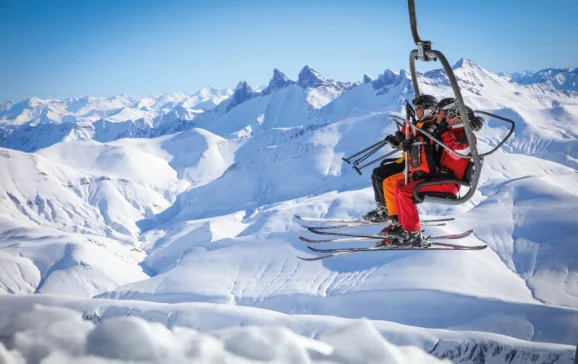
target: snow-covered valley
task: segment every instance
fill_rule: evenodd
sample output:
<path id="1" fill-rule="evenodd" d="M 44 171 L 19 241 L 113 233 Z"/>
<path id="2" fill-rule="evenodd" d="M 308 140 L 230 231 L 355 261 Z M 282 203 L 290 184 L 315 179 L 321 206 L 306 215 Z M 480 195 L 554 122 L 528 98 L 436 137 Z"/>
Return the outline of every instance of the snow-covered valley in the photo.
<path id="1" fill-rule="evenodd" d="M 399 349 L 387 345 L 411 345 L 456 363 L 571 363 L 578 335 L 578 218 L 573 214 L 578 202 L 578 90 L 569 82 L 560 82 L 560 71 L 513 78 L 489 72 L 466 58 L 453 66 L 469 106 L 511 118 L 517 123 L 514 136 L 493 155 L 486 157 L 477 193 L 464 205 L 419 204 L 422 218 L 455 217 L 447 226 L 425 228 L 428 234 L 437 235 L 474 229 L 474 234 L 459 242 L 468 245 L 487 244 L 490 248 L 480 251 L 409 251 L 365 253 L 318 262 L 305 262 L 296 257 L 314 255 L 298 237 L 311 235 L 294 216 L 357 218 L 375 206 L 367 168 L 361 177 L 342 159 L 377 141 L 396 129 L 388 115 L 401 112 L 414 93 L 407 71 L 386 71 L 375 79 L 353 84 L 325 79 L 307 66 L 293 82 L 276 69 L 268 87 L 258 91 L 241 81 L 235 90 L 204 89 L 193 95 L 175 94 L 157 96 L 42 100 L 34 98 L 0 107 L 0 300 L 0 342 L 29 358 L 33 346 L 56 345 L 52 359 L 100 354 L 94 336 L 103 335 L 107 320 L 152 334 L 166 329 L 138 321 L 135 316 L 173 328 L 189 327 L 190 332 L 163 334 L 167 341 L 146 355 L 162 363 L 170 353 L 212 362 L 206 345 L 217 345 L 219 359 L 281 362 L 274 352 L 254 358 L 261 342 L 272 336 L 285 343 L 279 347 L 296 355 L 292 362 L 360 362 L 359 353 L 366 353 L 365 362 L 382 362 Z M 69 321 L 90 349 L 65 348 L 53 343 L 49 333 Z M 489 151 L 504 137 L 509 128 L 496 120 L 489 120 L 478 134 L 478 150 Z M 433 71 L 420 75 L 421 91 L 442 98 L 452 95 L 444 73 Z M 236 335 L 249 337 L 246 351 L 226 340 Z M 49 341 L 27 345 L 26 335 L 47 336 Z M 380 229 L 367 227 L 354 231 L 373 234 Z M 0 359 L 10 355 L 0 344 Z M 81 319 L 99 317 L 98 325 Z M 350 339 L 351 350 L 338 349 Z M 568 80 L 577 70 L 564 70 Z M 40 318 L 35 323 L 17 315 Z M 186 354 L 190 345 L 197 347 L 192 355 Z M 349 243 L 358 247 L 373 243 Z"/>

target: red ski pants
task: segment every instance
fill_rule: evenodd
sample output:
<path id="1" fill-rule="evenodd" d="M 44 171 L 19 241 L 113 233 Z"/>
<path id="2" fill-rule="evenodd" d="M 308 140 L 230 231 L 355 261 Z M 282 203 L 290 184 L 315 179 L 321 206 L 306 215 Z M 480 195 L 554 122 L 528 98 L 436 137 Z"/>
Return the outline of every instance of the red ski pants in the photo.
<path id="1" fill-rule="evenodd" d="M 420 230 L 420 222 L 417 207 L 413 199 L 413 191 L 415 186 L 424 180 L 411 181 L 406 185 L 403 179 L 396 183 L 395 192 L 398 214 L 398 218 L 404 231 L 415 232 Z M 440 192 L 457 194 L 459 191 L 459 186 L 452 183 L 438 185 L 426 186 L 419 189 L 419 192 Z"/>

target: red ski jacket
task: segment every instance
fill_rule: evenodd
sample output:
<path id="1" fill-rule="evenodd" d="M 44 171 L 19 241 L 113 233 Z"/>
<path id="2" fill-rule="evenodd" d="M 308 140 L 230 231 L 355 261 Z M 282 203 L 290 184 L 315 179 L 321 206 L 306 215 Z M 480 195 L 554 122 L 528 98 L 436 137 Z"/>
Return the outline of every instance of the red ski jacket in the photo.
<path id="1" fill-rule="evenodd" d="M 470 148 L 467 138 L 462 125 L 454 128 L 448 125 L 446 130 L 442 131 L 440 138 L 444 145 L 464 155 L 471 155 Z M 465 176 L 467 166 L 471 159 L 458 157 L 442 148 L 443 150 L 440 159 L 440 168 L 447 168 L 453 171 L 457 179 L 462 180 Z M 475 134 L 473 139 L 476 140 Z"/>

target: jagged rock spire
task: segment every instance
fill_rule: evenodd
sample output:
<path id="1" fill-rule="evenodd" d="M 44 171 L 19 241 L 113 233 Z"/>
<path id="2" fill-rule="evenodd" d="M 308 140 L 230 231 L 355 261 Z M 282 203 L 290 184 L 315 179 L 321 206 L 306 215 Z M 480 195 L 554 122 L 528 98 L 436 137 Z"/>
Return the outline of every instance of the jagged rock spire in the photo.
<path id="1" fill-rule="evenodd" d="M 370 76 L 366 74 L 364 74 L 363 79 L 363 83 L 370 83 L 374 81 L 374 79 Z"/>
<path id="2" fill-rule="evenodd" d="M 265 95 L 277 90 L 281 89 L 295 83 L 294 81 L 288 79 L 285 74 L 276 68 L 273 71 L 273 76 L 270 81 L 268 85 L 261 93 Z"/>
<path id="3" fill-rule="evenodd" d="M 379 89 L 384 87 L 388 85 L 395 84 L 396 81 L 398 77 L 394 72 L 389 69 L 386 69 L 383 74 L 380 74 L 377 79 L 373 82 L 373 88 L 375 89 Z"/>
<path id="4" fill-rule="evenodd" d="M 305 88 L 315 88 L 324 85 L 325 81 L 317 72 L 307 65 L 299 72 L 298 78 L 298 84 Z"/>
<path id="5" fill-rule="evenodd" d="M 243 82 L 239 82 L 230 100 L 231 100 L 228 106 L 228 110 L 229 109 L 238 105 L 250 99 L 255 95 L 255 91 L 250 87 L 246 81 L 241 81 Z"/>

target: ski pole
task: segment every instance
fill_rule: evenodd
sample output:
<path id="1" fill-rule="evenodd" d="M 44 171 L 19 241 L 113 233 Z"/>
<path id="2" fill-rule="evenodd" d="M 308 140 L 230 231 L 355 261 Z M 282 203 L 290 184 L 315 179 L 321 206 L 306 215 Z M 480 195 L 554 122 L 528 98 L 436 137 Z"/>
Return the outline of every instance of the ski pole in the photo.
<path id="1" fill-rule="evenodd" d="M 360 158 L 354 161 L 353 164 L 356 165 L 357 165 L 367 159 L 372 155 L 376 153 L 379 149 L 383 148 L 385 145 L 389 143 L 388 141 L 384 141 L 384 142 L 381 146 L 377 147 Z"/>
<path id="2" fill-rule="evenodd" d="M 371 149 L 376 147 L 379 146 L 379 148 L 387 143 L 387 141 L 383 140 L 382 140 L 362 150 L 347 158 L 341 158 L 349 164 L 351 164 L 350 159 L 355 157 L 361 154 L 366 152 Z"/>
<path id="3" fill-rule="evenodd" d="M 409 166 L 408 153 L 407 151 L 403 151 L 405 152 L 405 166 L 404 173 L 405 181 L 405 185 L 409 184 L 408 183 Z M 405 128 L 406 126 L 405 134 L 406 132 L 406 137 L 410 137 L 408 134 L 408 129 L 409 119 L 406 123 Z"/>
<path id="4" fill-rule="evenodd" d="M 398 150 L 394 150 L 390 152 L 381 157 L 378 158 L 364 165 L 359 167 L 356 165 L 354 165 L 354 169 L 361 175 L 361 169 L 363 169 L 388 157 L 397 152 L 398 152 Z"/>

